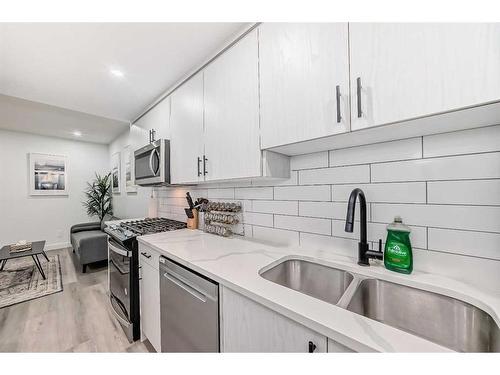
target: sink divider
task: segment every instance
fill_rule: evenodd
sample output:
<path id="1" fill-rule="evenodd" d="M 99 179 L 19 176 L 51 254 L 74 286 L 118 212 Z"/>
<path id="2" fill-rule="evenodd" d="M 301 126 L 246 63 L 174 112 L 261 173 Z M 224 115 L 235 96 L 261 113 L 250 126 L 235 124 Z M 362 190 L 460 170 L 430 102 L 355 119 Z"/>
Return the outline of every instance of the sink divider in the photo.
<path id="1" fill-rule="evenodd" d="M 350 273 L 353 277 L 353 279 L 346 290 L 337 303 L 336 306 L 346 309 L 355 293 L 358 287 L 363 280 L 368 278 L 360 275 L 356 274 L 350 272 Z"/>

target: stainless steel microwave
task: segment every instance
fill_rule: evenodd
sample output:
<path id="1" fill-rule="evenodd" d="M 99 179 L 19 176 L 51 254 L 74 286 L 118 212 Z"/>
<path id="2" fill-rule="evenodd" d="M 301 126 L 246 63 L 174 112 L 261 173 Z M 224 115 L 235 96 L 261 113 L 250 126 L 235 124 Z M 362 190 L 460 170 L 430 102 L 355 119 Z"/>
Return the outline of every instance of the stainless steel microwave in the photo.
<path id="1" fill-rule="evenodd" d="M 170 184 L 170 140 L 161 139 L 151 143 L 146 146 L 139 149 L 134 152 L 135 164 L 135 184 L 142 186 L 155 185 Z"/>

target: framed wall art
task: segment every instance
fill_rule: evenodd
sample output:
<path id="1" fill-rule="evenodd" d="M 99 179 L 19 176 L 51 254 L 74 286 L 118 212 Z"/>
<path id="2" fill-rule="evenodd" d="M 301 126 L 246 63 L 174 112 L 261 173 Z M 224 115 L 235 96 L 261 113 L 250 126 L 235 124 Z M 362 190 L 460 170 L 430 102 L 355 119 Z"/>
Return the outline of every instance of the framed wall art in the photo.
<path id="1" fill-rule="evenodd" d="M 48 196 L 59 195 L 68 195 L 68 166 L 67 157 L 62 155 L 56 155 L 40 153 L 29 153 L 29 191 L 30 195 L 44 195 Z"/>
<path id="2" fill-rule="evenodd" d="M 137 193 L 137 185 L 135 185 L 134 167 L 134 155 L 131 150 L 131 146 L 127 145 L 123 151 L 124 164 L 125 178 L 125 188 L 127 193 Z"/>
<path id="3" fill-rule="evenodd" d="M 120 161 L 120 152 L 116 152 L 118 153 L 113 154 L 111 159 L 111 163 L 112 169 L 111 168 L 112 186 L 112 192 L 115 194 L 120 194 L 121 190 L 121 186 Z"/>

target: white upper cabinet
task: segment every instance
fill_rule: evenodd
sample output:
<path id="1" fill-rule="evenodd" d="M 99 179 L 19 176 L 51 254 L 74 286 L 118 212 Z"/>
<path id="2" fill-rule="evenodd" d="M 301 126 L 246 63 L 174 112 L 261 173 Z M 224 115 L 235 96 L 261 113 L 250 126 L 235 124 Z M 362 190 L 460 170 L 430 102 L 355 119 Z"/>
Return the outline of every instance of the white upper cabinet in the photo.
<path id="1" fill-rule="evenodd" d="M 170 144 L 171 148 L 170 152 L 171 158 L 171 182 L 174 184 L 196 183 L 203 180 L 203 156 L 204 152 L 203 147 L 203 73 L 199 73 L 185 83 L 172 93 L 171 97 L 171 131 Z"/>
<path id="2" fill-rule="evenodd" d="M 257 31 L 254 30 L 247 35 L 207 67 L 204 72 L 205 133 L 206 181 L 253 177 L 261 175 L 261 154 L 259 137 L 258 49 Z"/>
<path id="3" fill-rule="evenodd" d="M 262 148 L 267 148 L 350 131 L 349 90 L 348 23 L 311 24 L 293 23 L 264 23 L 259 28 L 260 92 Z"/>
<path id="4" fill-rule="evenodd" d="M 500 100 L 500 24 L 445 23 L 437 24 L 409 23 L 386 24 L 382 23 L 355 23 L 350 25 L 351 118 L 351 126 L 353 130 L 400 121 Z"/>
<path id="5" fill-rule="evenodd" d="M 140 143 L 139 147 L 146 146 L 149 142 L 149 130 L 155 130 L 155 139 L 170 139 L 170 98 L 165 98 L 136 122 L 134 125 L 137 126 L 140 131 L 141 135 L 137 141 Z"/>

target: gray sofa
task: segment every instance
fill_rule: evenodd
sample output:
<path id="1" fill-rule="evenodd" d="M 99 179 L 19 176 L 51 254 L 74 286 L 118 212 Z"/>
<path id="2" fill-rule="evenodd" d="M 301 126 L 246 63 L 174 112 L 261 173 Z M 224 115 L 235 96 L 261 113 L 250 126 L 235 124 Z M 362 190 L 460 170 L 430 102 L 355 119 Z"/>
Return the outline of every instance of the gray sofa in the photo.
<path id="1" fill-rule="evenodd" d="M 70 237 L 73 250 L 77 257 L 79 262 L 82 266 L 82 272 L 85 273 L 88 264 L 108 259 L 107 239 L 107 235 L 104 231 L 104 222 L 106 221 L 119 219 L 114 217 L 109 216 L 104 219 L 102 224 L 99 222 L 94 222 L 79 224 L 72 226 L 70 230 Z"/>

